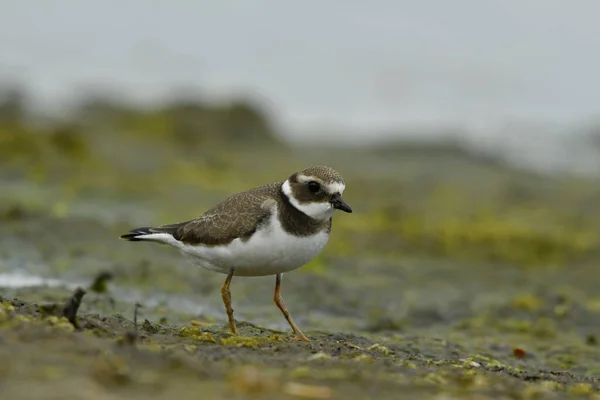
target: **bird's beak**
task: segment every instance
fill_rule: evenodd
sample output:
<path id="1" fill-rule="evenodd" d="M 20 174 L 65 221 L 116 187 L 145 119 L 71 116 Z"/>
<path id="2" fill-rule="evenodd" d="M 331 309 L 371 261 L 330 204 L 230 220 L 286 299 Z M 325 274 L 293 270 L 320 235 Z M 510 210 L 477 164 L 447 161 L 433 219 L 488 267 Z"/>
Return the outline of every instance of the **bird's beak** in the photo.
<path id="1" fill-rule="evenodd" d="M 348 213 L 352 213 L 352 210 L 350 206 L 342 199 L 341 194 L 337 193 L 332 196 L 330 201 L 334 208 L 337 209 L 341 210 Z"/>

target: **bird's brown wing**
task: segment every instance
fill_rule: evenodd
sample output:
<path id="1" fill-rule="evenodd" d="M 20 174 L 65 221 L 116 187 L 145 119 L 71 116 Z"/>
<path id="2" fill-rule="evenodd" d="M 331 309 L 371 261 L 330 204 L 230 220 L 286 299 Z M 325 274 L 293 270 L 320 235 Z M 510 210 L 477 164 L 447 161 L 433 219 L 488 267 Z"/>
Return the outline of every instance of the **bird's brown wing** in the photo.
<path id="1" fill-rule="evenodd" d="M 281 183 L 273 183 L 233 195 L 207 211 L 201 216 L 193 220 L 177 224 L 167 225 L 152 228 L 152 232 L 169 232 L 178 240 L 187 244 L 222 245 L 227 244 L 237 238 L 246 239 L 256 231 L 268 218 L 271 214 Z"/>

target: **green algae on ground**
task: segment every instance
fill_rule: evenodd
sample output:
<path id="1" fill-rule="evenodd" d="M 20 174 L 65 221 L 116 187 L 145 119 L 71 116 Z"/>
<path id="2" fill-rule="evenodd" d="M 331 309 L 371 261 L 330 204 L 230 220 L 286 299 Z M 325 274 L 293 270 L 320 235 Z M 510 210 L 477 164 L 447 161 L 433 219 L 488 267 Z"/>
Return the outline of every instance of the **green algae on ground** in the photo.
<path id="1" fill-rule="evenodd" d="M 409 177 L 421 168 L 407 157 L 391 161 L 388 174 L 373 180 L 367 170 L 361 175 L 347 175 L 349 200 L 360 210 L 349 218 L 339 218 L 329 248 L 331 254 L 351 255 L 364 254 L 414 255 L 471 262 L 492 262 L 523 266 L 564 265 L 593 257 L 600 244 L 598 233 L 600 221 L 590 209 L 590 205 L 600 194 L 600 186 L 592 180 L 569 178 L 551 179 L 508 170 L 501 165 L 472 161 L 465 167 L 444 168 L 438 175 L 428 174 L 427 182 Z M 122 110 L 98 105 L 102 113 L 117 116 L 115 121 L 128 122 L 100 135 L 95 132 L 95 118 L 86 124 L 75 121 L 51 122 L 43 129 L 22 121 L 0 124 L 0 163 L 8 173 L 22 173 L 23 179 L 54 187 L 56 200 L 38 205 L 57 218 L 66 218 L 74 203 L 99 196 L 135 201 L 153 199 L 158 206 L 177 198 L 179 206 L 175 213 L 156 207 L 157 223 L 193 216 L 229 194 L 256 184 L 285 178 L 259 168 L 244 168 L 269 154 L 278 164 L 278 169 L 292 172 L 306 162 L 293 151 L 277 143 L 266 121 L 260 144 L 233 145 L 224 139 L 204 143 L 189 154 L 183 150 L 195 146 L 188 140 L 184 149 L 173 136 L 171 123 L 163 127 L 154 120 L 162 111 L 137 111 L 126 107 Z M 337 159 L 341 170 L 351 169 L 354 158 L 368 160 L 369 151 L 356 154 L 332 149 L 328 158 Z M 191 107 L 202 115 L 219 121 L 222 117 L 245 120 L 253 111 L 245 111 L 237 116 L 203 107 Z M 13 204 L 8 209 L 0 209 L 0 215 L 13 216 L 29 211 L 27 204 Z M 370 194 L 368 203 L 350 188 L 357 184 Z M 213 131 L 230 134 L 228 128 L 217 124 Z M 406 156 L 409 147 L 395 146 L 398 151 Z M 323 269 L 319 263 L 313 263 L 315 270 Z M 114 151 L 114 143 L 119 143 L 119 152 Z M 263 148 L 262 153 L 255 153 L 255 148 Z M 419 148 L 422 154 L 428 154 L 425 148 Z M 160 131 L 156 136 L 149 127 Z M 128 124 L 139 127 L 131 130 Z"/>
<path id="2" fill-rule="evenodd" d="M 55 394 L 67 395 L 77 390 L 72 386 L 98 387 L 99 391 L 130 398 L 164 398 L 168 395 L 183 399 L 198 396 L 198 389 L 217 398 L 230 391 L 248 394 L 249 389 L 271 397 L 285 396 L 291 383 L 298 382 L 297 389 L 306 389 L 306 393 L 328 393 L 336 398 L 358 398 L 375 393 L 381 398 L 396 398 L 398 391 L 414 397 L 431 398 L 441 394 L 449 396 L 479 395 L 530 398 L 544 394 L 559 394 L 564 397 L 599 394 L 600 378 L 549 370 L 525 363 L 517 367 L 489 356 L 468 354 L 469 341 L 460 345 L 425 337 L 396 339 L 380 336 L 378 341 L 361 336 L 337 334 L 310 334 L 313 339 L 310 343 L 292 343 L 286 335 L 274 334 L 255 325 L 240 323 L 245 336 L 232 336 L 225 328 L 192 326 L 168 327 L 156 326 L 152 333 L 145 329 L 127 345 L 120 338 L 131 329 L 132 323 L 121 317 L 80 316 L 84 330 L 80 333 L 63 327 L 72 325 L 53 317 L 44 317 L 34 305 L 15 300 L 2 299 L 0 310 L 0 340 L 11 347 L 11 368 L 2 370 L 2 380 L 7 393 L 20 397 L 25 391 L 12 383 L 26 378 L 33 385 L 52 388 Z M 436 350 L 441 346 L 455 349 L 446 356 Z M 89 331 L 99 329 L 102 334 L 88 335 Z M 258 368 L 251 372 L 243 366 Z M 0 355 L 9 348 L 3 345 Z M 488 352 L 501 354 L 491 348 Z"/>
<path id="3" fill-rule="evenodd" d="M 245 111 L 225 106 L 202 110 L 195 106 L 185 109 L 130 110 L 106 107 L 88 118 L 41 127 L 20 122 L 0 124 L 0 239 L 0 272 L 22 271 L 70 283 L 91 282 L 103 270 L 114 275 L 106 294 L 115 297 L 115 310 L 104 306 L 104 293 L 89 293 L 82 304 L 80 332 L 59 316 L 45 316 L 33 305 L 67 301 L 68 293 L 60 287 L 34 287 L 3 290 L 3 295 L 28 301 L 5 301 L 0 308 L 0 358 L 12 361 L 0 364 L 0 391 L 10 398 L 39 398 L 49 392 L 63 398 L 197 398 L 200 393 L 224 399 L 237 395 L 277 398 L 310 393 L 337 398 L 397 398 L 399 392 L 413 398 L 489 397 L 494 398 L 598 397 L 600 310 L 597 276 L 600 185 L 595 179 L 536 175 L 512 169 L 459 148 L 399 146 L 385 151 L 289 148 L 270 137 L 257 144 L 219 139 L 236 133 L 238 122 L 254 118 L 250 125 L 267 135 L 270 127 Z M 284 297 L 294 317 L 312 339 L 310 343 L 289 343 L 290 331 L 272 301 L 273 282 L 269 279 L 234 279 L 232 293 L 240 335 L 229 335 L 218 290 L 224 277 L 182 265 L 173 249 L 119 243 L 118 235 L 137 224 L 161 224 L 192 218 L 231 193 L 278 179 L 310 163 L 325 161 L 342 171 L 347 183 L 346 196 L 357 212 L 335 218 L 332 238 L 323 253 L 303 270 L 284 276 Z M 144 304 L 138 325 L 131 321 L 136 301 Z M 207 125 L 197 126 L 200 113 Z"/>

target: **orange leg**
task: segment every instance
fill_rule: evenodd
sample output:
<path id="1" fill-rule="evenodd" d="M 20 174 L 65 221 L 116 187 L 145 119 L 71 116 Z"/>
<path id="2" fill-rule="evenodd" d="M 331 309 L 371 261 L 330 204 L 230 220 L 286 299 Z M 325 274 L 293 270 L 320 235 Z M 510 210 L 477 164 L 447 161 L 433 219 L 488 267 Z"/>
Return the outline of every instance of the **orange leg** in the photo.
<path id="1" fill-rule="evenodd" d="M 233 310 L 231 306 L 231 297 L 230 286 L 231 282 L 234 272 L 234 268 L 231 268 L 224 283 L 221 288 L 221 293 L 222 297 L 227 313 L 229 321 L 230 328 L 232 333 L 236 335 L 236 328 L 235 321 L 233 315 Z"/>
<path id="2" fill-rule="evenodd" d="M 293 341 L 310 341 L 301 331 L 296 325 L 287 309 L 283 300 L 280 294 L 280 289 L 282 273 L 276 275 L 276 282 L 274 294 L 274 301 L 277 306 L 281 311 L 295 334 L 296 335 Z"/>

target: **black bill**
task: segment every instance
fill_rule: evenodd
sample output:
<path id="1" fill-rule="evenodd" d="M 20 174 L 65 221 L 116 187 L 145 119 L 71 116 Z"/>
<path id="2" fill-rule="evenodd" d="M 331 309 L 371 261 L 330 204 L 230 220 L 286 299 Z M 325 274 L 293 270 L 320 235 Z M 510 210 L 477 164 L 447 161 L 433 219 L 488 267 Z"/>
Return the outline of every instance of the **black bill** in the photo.
<path id="1" fill-rule="evenodd" d="M 348 213 L 352 213 L 352 210 L 350 206 L 344 201 L 339 193 L 332 196 L 330 201 L 334 208 L 337 209 L 341 210 Z"/>

